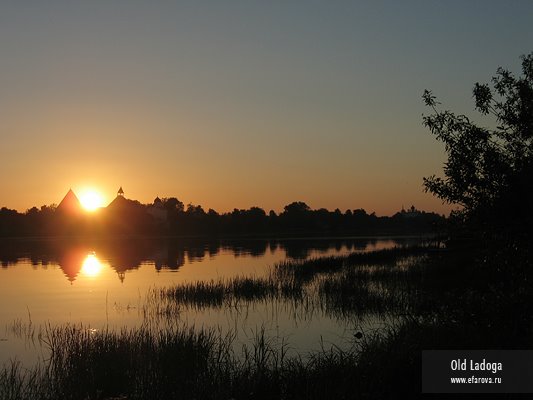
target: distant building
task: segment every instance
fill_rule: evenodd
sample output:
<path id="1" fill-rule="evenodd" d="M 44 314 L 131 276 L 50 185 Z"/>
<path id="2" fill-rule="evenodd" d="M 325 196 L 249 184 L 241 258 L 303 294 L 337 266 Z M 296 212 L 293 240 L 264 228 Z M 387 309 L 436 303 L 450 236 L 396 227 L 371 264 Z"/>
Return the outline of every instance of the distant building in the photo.
<path id="1" fill-rule="evenodd" d="M 129 224 L 133 222 L 133 219 L 138 218 L 143 215 L 146 215 L 146 208 L 138 201 L 129 199 L 124 196 L 124 190 L 120 187 L 115 198 L 106 208 L 108 215 L 113 215 L 113 216 L 121 218 Z"/>
<path id="2" fill-rule="evenodd" d="M 122 210 L 126 208 L 129 208 L 133 206 L 135 202 L 131 200 L 126 199 L 124 195 L 124 192 L 122 187 L 120 187 L 117 192 L 117 196 L 115 198 L 107 207 L 108 210 Z"/>
<path id="3" fill-rule="evenodd" d="M 128 199 L 124 195 L 124 190 L 120 187 L 115 198 L 106 208 L 103 214 L 106 231 L 121 234 L 130 234 L 144 232 L 149 232 L 151 228 L 152 218 L 148 215 L 146 206 L 135 200 Z"/>
<path id="4" fill-rule="evenodd" d="M 71 188 L 69 190 L 57 207 L 58 212 L 70 215 L 75 215 L 81 213 L 82 209 L 81 203 L 76 195 Z"/>

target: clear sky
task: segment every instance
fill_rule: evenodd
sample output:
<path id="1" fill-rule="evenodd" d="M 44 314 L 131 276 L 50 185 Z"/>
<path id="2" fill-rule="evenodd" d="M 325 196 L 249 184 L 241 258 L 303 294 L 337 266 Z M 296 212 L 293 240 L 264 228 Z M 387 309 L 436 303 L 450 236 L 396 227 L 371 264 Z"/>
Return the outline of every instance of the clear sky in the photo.
<path id="1" fill-rule="evenodd" d="M 4 1 L 0 6 L 0 205 L 19 210 L 59 202 L 70 187 L 77 191 L 89 186 L 100 190 L 109 202 L 121 185 L 127 197 L 147 203 L 157 197 L 173 197 L 222 212 L 254 206 L 280 211 L 291 201 L 304 201 L 313 208 L 364 209 L 388 216 L 404 206 L 447 213 L 450 208 L 423 191 L 422 177 L 441 172 L 446 153 L 422 125 L 423 104 L 420 97 L 425 88 L 432 89 L 446 108 L 473 115 L 472 84 L 489 81 L 499 65 L 519 72 L 519 56 L 533 51 L 533 1 L 525 1 L 221 1 L 122 1 Z"/>

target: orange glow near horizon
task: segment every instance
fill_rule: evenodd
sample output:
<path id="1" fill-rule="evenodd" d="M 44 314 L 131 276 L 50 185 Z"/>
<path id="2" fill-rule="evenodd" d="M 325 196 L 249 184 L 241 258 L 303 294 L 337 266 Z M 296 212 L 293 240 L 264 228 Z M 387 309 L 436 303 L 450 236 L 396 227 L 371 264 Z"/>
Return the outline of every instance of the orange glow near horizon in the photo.
<path id="1" fill-rule="evenodd" d="M 100 208 L 104 206 L 103 198 L 101 194 L 97 191 L 93 189 L 84 190 L 80 195 L 79 199 L 82 206 L 86 211 L 93 212 Z"/>

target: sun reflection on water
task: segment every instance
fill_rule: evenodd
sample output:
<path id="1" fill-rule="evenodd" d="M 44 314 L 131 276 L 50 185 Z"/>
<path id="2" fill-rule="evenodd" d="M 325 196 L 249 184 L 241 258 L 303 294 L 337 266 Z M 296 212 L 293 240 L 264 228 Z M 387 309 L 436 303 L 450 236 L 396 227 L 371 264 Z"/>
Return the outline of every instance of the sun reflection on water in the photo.
<path id="1" fill-rule="evenodd" d="M 97 277 L 102 271 L 103 265 L 100 261 L 96 256 L 94 252 L 88 254 L 86 258 L 84 259 L 83 264 L 81 270 L 83 274 L 89 277 Z"/>

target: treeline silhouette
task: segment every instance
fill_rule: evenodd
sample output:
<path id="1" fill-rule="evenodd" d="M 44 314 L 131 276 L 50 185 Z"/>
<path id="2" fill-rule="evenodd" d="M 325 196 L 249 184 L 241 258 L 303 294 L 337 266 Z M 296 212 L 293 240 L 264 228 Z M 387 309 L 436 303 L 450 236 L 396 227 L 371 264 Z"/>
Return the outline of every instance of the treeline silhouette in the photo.
<path id="1" fill-rule="evenodd" d="M 23 213 L 4 207 L 0 209 L 0 236 L 5 237 L 49 236 L 60 235 L 72 236 L 83 235 L 114 235 L 119 234 L 136 235 L 192 236 L 255 235 L 342 234 L 376 234 L 427 233 L 437 231 L 444 221 L 445 217 L 432 212 L 419 211 L 413 206 L 407 210 L 403 210 L 391 216 L 378 216 L 374 213 L 369 214 L 363 209 L 348 210 L 342 213 L 339 209 L 332 211 L 323 208 L 313 210 L 305 202 L 294 202 L 287 205 L 281 213 L 271 211 L 267 213 L 261 208 L 235 209 L 231 212 L 221 214 L 212 209 L 205 211 L 202 206 L 189 204 L 186 208 L 176 197 L 157 199 L 151 204 L 145 204 L 119 196 L 108 206 L 93 213 L 81 212 L 66 212 L 55 205 L 38 208 L 34 207 Z"/>

